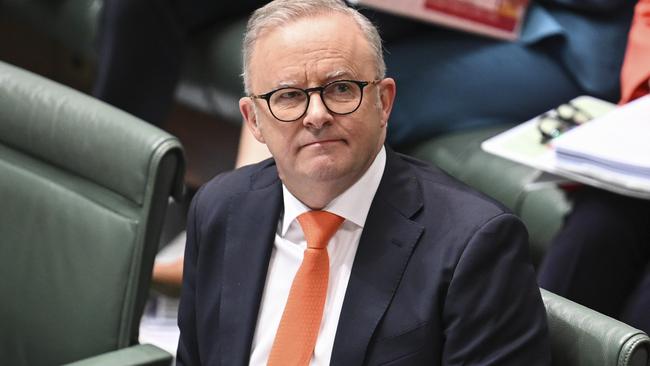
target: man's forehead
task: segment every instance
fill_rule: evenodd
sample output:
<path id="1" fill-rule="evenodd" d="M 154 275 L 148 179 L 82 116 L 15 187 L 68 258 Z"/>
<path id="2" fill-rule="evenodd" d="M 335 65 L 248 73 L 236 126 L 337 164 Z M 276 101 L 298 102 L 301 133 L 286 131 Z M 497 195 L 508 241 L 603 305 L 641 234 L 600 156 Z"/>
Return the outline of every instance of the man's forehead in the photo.
<path id="1" fill-rule="evenodd" d="M 281 26 L 266 30 L 257 40 L 253 54 L 254 66 L 253 74 L 264 73 L 266 81 L 272 81 L 275 86 L 302 84 L 307 78 L 311 79 L 315 78 L 324 81 L 345 77 L 358 77 L 362 69 L 369 65 L 373 65 L 371 48 L 367 40 L 354 20 L 345 15 L 333 15 L 328 17 L 324 16 L 316 16 L 297 20 Z"/>
<path id="2" fill-rule="evenodd" d="M 275 69 L 268 69 L 269 72 L 262 71 L 256 84 L 260 87 L 270 89 L 285 87 L 312 87 L 322 85 L 332 81 L 345 79 L 352 80 L 364 79 L 370 77 L 371 71 L 364 72 L 358 65 L 351 64 L 348 62 L 335 62 L 331 63 L 327 62 L 317 62 L 312 65 L 301 65 Z"/>

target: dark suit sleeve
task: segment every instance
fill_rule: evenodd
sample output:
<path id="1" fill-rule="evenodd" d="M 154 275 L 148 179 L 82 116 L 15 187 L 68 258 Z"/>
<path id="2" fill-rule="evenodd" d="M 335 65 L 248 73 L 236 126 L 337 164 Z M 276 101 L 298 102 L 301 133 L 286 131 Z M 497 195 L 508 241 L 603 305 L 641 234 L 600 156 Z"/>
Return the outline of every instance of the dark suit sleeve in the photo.
<path id="1" fill-rule="evenodd" d="M 180 333 L 176 364 L 177 366 L 192 365 L 201 365 L 198 350 L 195 304 L 195 292 L 196 270 L 198 250 L 197 245 L 199 240 L 197 230 L 197 204 L 201 191 L 199 191 L 195 196 L 188 214 L 187 229 L 187 238 L 184 257 L 183 280 L 179 309 L 178 322 Z"/>
<path id="2" fill-rule="evenodd" d="M 448 289 L 443 312 L 443 321 L 445 329 L 445 341 L 442 357 L 442 365 L 550 365 L 550 352 L 545 311 L 527 251 L 527 233 L 522 223 L 514 215 L 502 214 L 488 221 L 472 235 L 458 262 Z"/>

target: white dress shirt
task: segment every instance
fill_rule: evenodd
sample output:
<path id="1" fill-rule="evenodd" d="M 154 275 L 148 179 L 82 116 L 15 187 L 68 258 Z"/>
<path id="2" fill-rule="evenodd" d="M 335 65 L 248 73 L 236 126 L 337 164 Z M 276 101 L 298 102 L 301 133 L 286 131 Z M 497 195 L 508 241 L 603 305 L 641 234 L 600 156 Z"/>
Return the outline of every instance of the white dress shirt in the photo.
<path id="1" fill-rule="evenodd" d="M 357 182 L 333 200 L 323 209 L 346 219 L 330 241 L 327 248 L 329 256 L 330 268 L 327 296 L 319 332 L 310 366 L 329 365 L 340 314 L 357 248 L 368 213 L 385 168 L 386 156 L 385 148 L 383 146 L 371 166 Z M 249 365 L 254 366 L 266 365 L 294 277 L 301 264 L 306 244 L 303 232 L 296 218 L 310 209 L 291 194 L 283 184 L 284 213 L 279 221 L 271 256 L 256 326 Z"/>

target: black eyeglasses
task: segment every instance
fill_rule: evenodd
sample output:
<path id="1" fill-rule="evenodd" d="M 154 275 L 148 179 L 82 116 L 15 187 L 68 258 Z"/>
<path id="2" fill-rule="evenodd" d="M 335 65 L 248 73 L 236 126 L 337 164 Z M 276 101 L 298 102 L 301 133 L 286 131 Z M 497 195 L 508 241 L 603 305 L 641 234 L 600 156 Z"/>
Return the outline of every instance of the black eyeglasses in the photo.
<path id="1" fill-rule="evenodd" d="M 592 119 L 593 117 L 587 112 L 570 102 L 569 102 L 543 114 L 538 118 L 537 127 L 542 137 L 540 141 L 544 144 L 557 137 L 563 133 L 579 125 Z"/>
<path id="2" fill-rule="evenodd" d="M 366 81 L 350 80 L 337 80 L 318 87 L 304 89 L 292 87 L 285 87 L 277 89 L 261 95 L 249 95 L 250 98 L 266 100 L 270 111 L 273 116 L 280 121 L 285 122 L 292 122 L 297 120 L 304 116 L 308 109 L 310 100 L 310 94 L 314 92 L 319 92 L 322 101 L 326 108 L 332 113 L 339 115 L 345 115 L 355 112 L 361 104 L 363 97 L 363 89 L 367 86 L 379 83 L 381 80 Z"/>

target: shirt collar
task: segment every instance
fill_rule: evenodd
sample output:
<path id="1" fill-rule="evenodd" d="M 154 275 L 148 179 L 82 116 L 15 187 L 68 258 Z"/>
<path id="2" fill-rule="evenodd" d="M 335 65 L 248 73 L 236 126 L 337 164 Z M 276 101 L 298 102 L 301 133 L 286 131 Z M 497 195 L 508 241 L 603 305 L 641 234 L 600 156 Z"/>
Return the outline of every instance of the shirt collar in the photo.
<path id="1" fill-rule="evenodd" d="M 380 151 L 375 158 L 371 165 L 359 180 L 325 206 L 323 210 L 330 212 L 342 217 L 358 226 L 363 228 L 373 199 L 377 190 L 385 169 L 386 161 L 386 154 L 385 147 L 382 146 Z M 292 222 L 301 214 L 311 209 L 305 205 L 299 200 L 282 184 L 283 193 L 284 209 L 281 231 L 281 235 L 284 236 Z"/>

